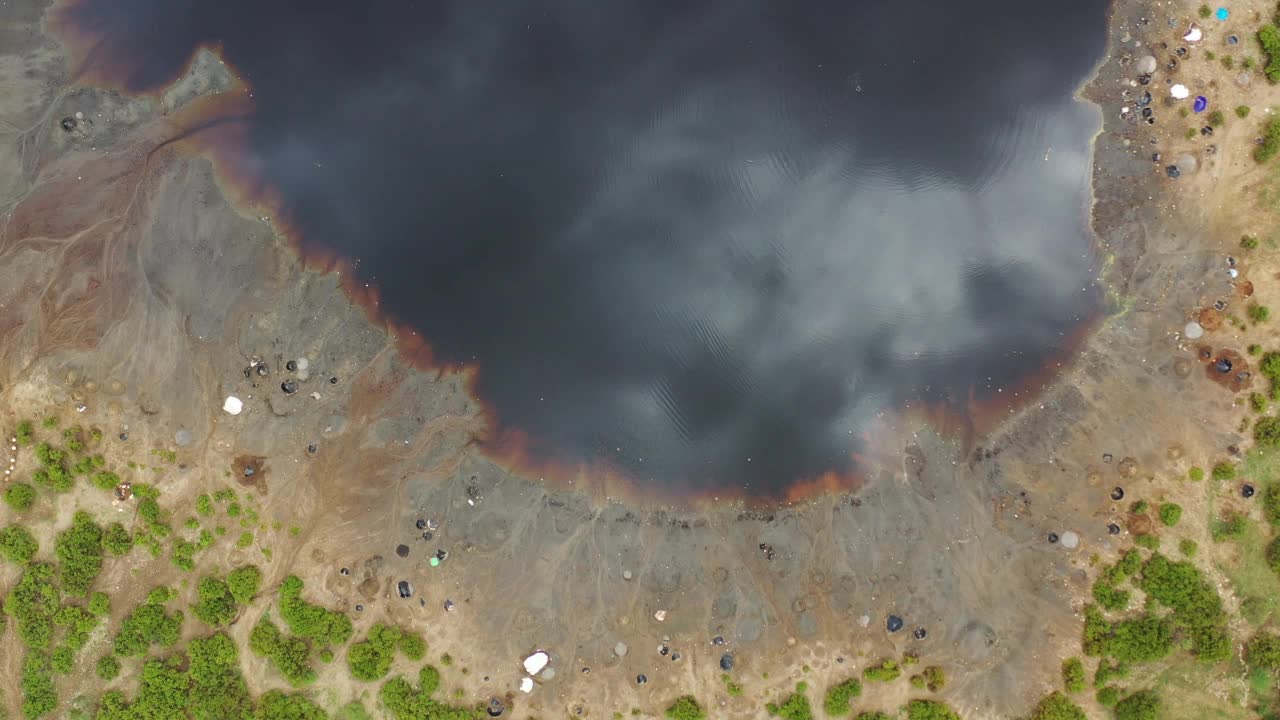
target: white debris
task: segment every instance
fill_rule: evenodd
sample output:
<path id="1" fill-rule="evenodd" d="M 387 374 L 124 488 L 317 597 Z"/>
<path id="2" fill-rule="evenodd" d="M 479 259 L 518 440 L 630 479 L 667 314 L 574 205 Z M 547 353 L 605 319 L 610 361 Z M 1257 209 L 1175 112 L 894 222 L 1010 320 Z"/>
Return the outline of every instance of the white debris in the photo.
<path id="1" fill-rule="evenodd" d="M 536 675 L 544 669 L 548 665 L 550 658 L 546 652 L 539 650 L 526 658 L 523 662 L 523 666 L 527 674 L 531 676 Z"/>
<path id="2" fill-rule="evenodd" d="M 869 626 L 871 619 L 869 616 L 864 614 L 858 618 L 858 623 L 861 627 L 865 628 Z"/>
<path id="3" fill-rule="evenodd" d="M 1080 538 L 1076 532 L 1070 530 L 1063 532 L 1060 538 L 1060 542 L 1063 547 L 1070 550 L 1079 547 Z"/>
<path id="4" fill-rule="evenodd" d="M 1189 89 L 1184 85 L 1180 84 L 1176 84 L 1170 87 L 1170 95 L 1177 99 L 1184 99 L 1189 97 Z"/>
<path id="5" fill-rule="evenodd" d="M 309 365 L 309 360 L 304 357 L 295 360 L 296 368 L 300 371 L 304 371 L 308 369 Z"/>
<path id="6" fill-rule="evenodd" d="M 615 645 L 614 650 L 615 654 L 619 657 L 626 657 L 628 650 L 628 646 L 623 642 L 619 642 Z"/>
<path id="7" fill-rule="evenodd" d="M 1139 59 L 1136 66 L 1137 72 L 1146 76 L 1155 72 L 1157 68 L 1157 61 L 1155 57 L 1150 55 L 1148 55 Z"/>
<path id="8" fill-rule="evenodd" d="M 1198 339 L 1204 335 L 1204 328 L 1197 322 L 1192 321 L 1186 324 L 1184 331 L 1185 337 L 1192 340 Z"/>
<path id="9" fill-rule="evenodd" d="M 243 402 L 238 398 L 234 396 L 228 396 L 224 402 L 223 406 L 223 410 L 229 414 L 234 415 L 240 414 L 243 409 Z"/>
<path id="10" fill-rule="evenodd" d="M 521 692 L 528 694 L 533 690 L 534 685 L 534 681 L 530 677 L 526 677 L 521 680 L 519 688 L 520 688 Z"/>
<path id="11" fill-rule="evenodd" d="M 1193 23 L 1190 27 L 1187 33 L 1182 36 L 1184 40 L 1191 43 L 1198 42 L 1203 38 L 1203 32 L 1199 26 Z"/>
<path id="12" fill-rule="evenodd" d="M 654 619 L 658 622 L 663 622 L 668 612 L 664 610 L 657 610 L 654 614 Z"/>
<path id="13" fill-rule="evenodd" d="M 623 579 L 628 581 L 632 579 L 633 576 L 631 570 L 624 570 L 622 574 Z"/>

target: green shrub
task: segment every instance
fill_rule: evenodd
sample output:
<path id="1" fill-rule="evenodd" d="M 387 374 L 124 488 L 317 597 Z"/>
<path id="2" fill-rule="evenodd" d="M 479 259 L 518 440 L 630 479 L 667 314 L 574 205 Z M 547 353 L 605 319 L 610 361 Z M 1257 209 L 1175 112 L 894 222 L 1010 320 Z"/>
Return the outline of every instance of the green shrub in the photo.
<path id="1" fill-rule="evenodd" d="M 1256 423 L 1254 429 L 1254 435 L 1255 441 L 1259 447 L 1270 450 L 1280 447 L 1280 417 L 1262 417 Z"/>
<path id="2" fill-rule="evenodd" d="M 118 556 L 126 555 L 133 547 L 133 539 L 120 522 L 113 522 L 105 530 L 102 543 L 104 548 L 112 554 Z"/>
<path id="3" fill-rule="evenodd" d="M 1197 466 L 1192 466 L 1188 472 L 1188 478 L 1193 482 L 1198 482 L 1204 480 L 1204 470 Z"/>
<path id="4" fill-rule="evenodd" d="M 1148 533 L 1135 536 L 1134 543 L 1139 546 L 1145 548 L 1154 552 L 1158 550 L 1160 546 L 1160 541 L 1157 535 Z"/>
<path id="5" fill-rule="evenodd" d="M 924 668 L 922 674 L 925 685 L 930 692 L 938 692 L 945 688 L 947 681 L 944 670 L 939 666 L 932 665 Z"/>
<path id="6" fill-rule="evenodd" d="M 1194 557 L 1198 548 L 1197 543 L 1193 540 L 1184 538 L 1179 543 L 1179 550 L 1186 558 Z"/>
<path id="7" fill-rule="evenodd" d="M 179 540 L 174 543 L 170 556 L 170 559 L 173 564 L 183 570 L 189 572 L 193 570 L 195 565 L 194 557 L 200 549 L 200 545 L 195 542 L 184 540 Z"/>
<path id="8" fill-rule="evenodd" d="M 44 428 L 49 429 L 55 428 L 59 423 L 59 418 L 55 416 L 49 416 L 43 419 L 42 424 Z"/>
<path id="9" fill-rule="evenodd" d="M 1113 663 L 1104 658 L 1100 660 L 1095 673 L 1093 683 L 1094 687 L 1099 688 L 1105 687 L 1113 681 L 1123 679 L 1129 677 L 1129 670 L 1127 666 L 1121 663 Z"/>
<path id="10" fill-rule="evenodd" d="M 201 579 L 197 587 L 198 600 L 192 608 L 192 614 L 206 624 L 215 627 L 230 623 L 238 614 L 237 604 L 228 587 L 226 582 L 216 576 L 207 576 Z"/>
<path id="11" fill-rule="evenodd" d="M 1055 691 L 1041 700 L 1035 707 L 1028 720 L 1087 720 L 1087 717 L 1082 709 L 1060 692 Z"/>
<path id="12" fill-rule="evenodd" d="M 132 613 L 125 617 L 113 642 L 113 649 L 116 654 L 123 656 L 143 656 L 152 644 L 168 647 L 174 645 L 179 638 L 184 615 L 180 610 L 171 615 L 166 614 L 162 605 L 148 602 L 141 605 Z"/>
<path id="13" fill-rule="evenodd" d="M 1269 82 L 1274 83 L 1280 81 L 1280 31 L 1274 25 L 1266 24 L 1260 27 L 1257 32 L 1257 38 L 1262 48 L 1266 61 L 1263 71 Z"/>
<path id="14" fill-rule="evenodd" d="M 1238 539 L 1242 537 L 1248 525 L 1247 518 L 1237 513 L 1227 513 L 1220 518 L 1210 522 L 1210 536 L 1216 542 L 1221 542 L 1231 539 Z"/>
<path id="15" fill-rule="evenodd" d="M 1103 578 L 1099 578 L 1093 585 L 1092 592 L 1094 598 L 1105 610 L 1116 611 L 1125 609 L 1129 603 L 1130 595 L 1129 591 L 1117 589 L 1113 586 L 1105 582 Z"/>
<path id="16" fill-rule="evenodd" d="M 120 484 L 121 480 L 115 473 L 108 471 L 100 471 L 93 475 L 91 481 L 94 486 L 102 490 L 107 491 L 113 490 Z"/>
<path id="17" fill-rule="evenodd" d="M 861 682 L 855 678 L 849 678 L 843 682 L 833 685 L 827 690 L 824 701 L 824 710 L 828 716 L 843 716 L 851 713 L 850 701 L 860 696 L 862 689 Z"/>
<path id="18" fill-rule="evenodd" d="M 960 720 L 959 715 L 947 705 L 938 701 L 914 699 L 910 701 L 905 708 L 907 720 Z"/>
<path id="19" fill-rule="evenodd" d="M 1171 561 L 1156 552 L 1147 562 L 1143 569 L 1140 586 L 1149 599 L 1173 610 L 1172 621 L 1198 658 L 1210 662 L 1222 660 L 1229 656 L 1231 649 L 1230 639 L 1226 629 L 1227 618 L 1220 598 L 1213 584 L 1208 581 L 1197 567 L 1188 561 Z"/>
<path id="20" fill-rule="evenodd" d="M 1266 489 L 1263 496 L 1263 511 L 1265 519 L 1273 525 L 1280 524 L 1280 483 L 1272 482 Z"/>
<path id="21" fill-rule="evenodd" d="M 1105 707 L 1113 707 L 1120 701 L 1119 689 L 1113 686 L 1108 686 L 1098 690 L 1096 694 L 1096 699 L 1099 704 Z"/>
<path id="22" fill-rule="evenodd" d="M 21 684 L 23 699 L 21 710 L 24 718 L 33 720 L 53 711 L 57 707 L 58 699 L 52 675 L 51 661 L 47 654 L 34 650 L 28 652 L 23 661 Z"/>
<path id="23" fill-rule="evenodd" d="M 665 716 L 671 720 L 706 720 L 707 716 L 695 699 L 691 696 L 686 695 L 679 698 L 670 706 L 666 709 Z"/>
<path id="24" fill-rule="evenodd" d="M 177 592 L 171 588 L 166 586 L 156 586 L 148 594 L 146 601 L 147 604 L 158 605 L 163 605 L 177 597 Z"/>
<path id="25" fill-rule="evenodd" d="M 0 530 L 0 555 L 10 562 L 20 565 L 26 565 L 31 562 L 38 550 L 38 544 L 33 535 L 22 526 L 13 525 Z"/>
<path id="26" fill-rule="evenodd" d="M 1251 393 L 1249 398 L 1250 406 L 1255 413 L 1262 413 L 1266 411 L 1268 400 L 1262 393 L 1254 392 Z"/>
<path id="27" fill-rule="evenodd" d="M 55 552 L 60 561 L 60 572 L 63 590 L 68 594 L 81 597 L 85 596 L 101 570 L 103 561 L 103 531 L 88 513 L 78 511 L 74 514 L 72 526 L 58 536 L 55 545 Z"/>
<path id="28" fill-rule="evenodd" d="M 1062 665 L 1062 674 L 1064 689 L 1069 693 L 1078 693 L 1084 691 L 1086 684 L 1086 678 L 1083 663 L 1080 659 L 1076 657 L 1065 659 Z"/>
<path id="29" fill-rule="evenodd" d="M 1162 503 L 1159 507 L 1158 514 L 1161 521 L 1164 525 L 1171 527 L 1177 525 L 1180 520 L 1182 513 L 1182 507 L 1175 503 Z"/>
<path id="30" fill-rule="evenodd" d="M 108 596 L 102 592 L 94 592 L 91 596 L 88 605 L 88 611 L 95 616 L 103 616 L 109 613 L 110 607 L 110 601 Z"/>
<path id="31" fill-rule="evenodd" d="M 416 662 L 421 660 L 425 655 L 426 649 L 426 645 L 421 636 L 403 630 L 399 643 L 399 651 L 408 659 Z"/>
<path id="32" fill-rule="evenodd" d="M 19 445 L 24 446 L 28 446 L 33 442 L 34 436 L 34 427 L 32 421 L 28 420 L 23 420 L 18 423 L 15 434 Z"/>
<path id="33" fill-rule="evenodd" d="M 114 655 L 109 654 L 101 657 L 96 664 L 96 673 L 99 678 L 105 681 L 110 681 L 114 679 L 118 676 L 120 669 L 120 664 L 118 660 Z"/>
<path id="34" fill-rule="evenodd" d="M 1118 571 L 1122 573 L 1124 577 L 1131 577 L 1141 570 L 1142 566 L 1142 555 L 1135 550 L 1130 549 L 1120 559 L 1115 566 Z"/>
<path id="35" fill-rule="evenodd" d="M 304 585 L 302 580 L 292 575 L 285 579 L 280 588 L 280 608 L 281 616 L 293 634 L 317 641 L 322 644 L 343 644 L 352 636 L 352 623 L 345 614 L 308 603 L 300 597 Z"/>
<path id="36" fill-rule="evenodd" d="M 1259 355 L 1262 351 L 1261 345 L 1256 344 L 1251 344 L 1247 346 L 1246 350 L 1249 354 L 1254 356 Z"/>
<path id="37" fill-rule="evenodd" d="M 1135 618 L 1122 620 L 1113 625 L 1112 634 L 1106 644 L 1106 654 L 1126 663 L 1141 663 L 1152 662 L 1166 657 L 1174 648 L 1173 627 L 1167 620 L 1149 614 Z"/>
<path id="38" fill-rule="evenodd" d="M 1090 604 L 1084 607 L 1084 620 L 1082 634 L 1082 647 L 1086 655 L 1093 656 L 1099 656 L 1105 653 L 1107 640 L 1112 630 L 1111 625 L 1096 605 Z"/>
<path id="39" fill-rule="evenodd" d="M 1114 713 L 1116 720 L 1159 720 L 1161 709 L 1161 704 L 1159 698 L 1153 691 L 1140 691 L 1132 694 L 1115 704 Z"/>
<path id="40" fill-rule="evenodd" d="M 795 692 L 789 695 L 780 703 L 767 703 L 766 710 L 769 714 L 786 720 L 812 720 L 813 716 L 810 704 L 804 693 L 803 684 L 798 684 Z"/>
<path id="41" fill-rule="evenodd" d="M 196 512 L 203 516 L 211 515 L 213 511 L 213 504 L 209 495 L 205 494 L 201 494 L 196 499 Z"/>
<path id="42" fill-rule="evenodd" d="M 862 674 L 864 679 L 871 681 L 882 682 L 889 682 L 895 680 L 901 676 L 901 670 L 897 662 L 891 659 L 885 659 L 879 665 L 870 667 L 864 669 Z"/>
<path id="43" fill-rule="evenodd" d="M 475 713 L 468 709 L 449 705 L 433 700 L 431 696 L 439 686 L 439 675 L 435 668 L 429 665 L 423 667 L 419 673 L 419 688 L 414 688 L 402 677 L 397 676 L 384 684 L 379 692 L 379 698 L 388 716 L 394 720 L 469 720 Z M 811 714 L 803 716 L 807 720 L 812 717 Z"/>
<path id="44" fill-rule="evenodd" d="M 1246 645 L 1246 659 L 1250 667 L 1255 669 L 1260 668 L 1273 673 L 1280 670 L 1280 635 L 1260 630 Z"/>
<path id="45" fill-rule="evenodd" d="M 69 674 L 74 666 L 74 653 L 70 647 L 64 645 L 56 648 L 51 655 L 51 668 L 53 672 L 60 674 Z"/>
<path id="46" fill-rule="evenodd" d="M 402 634 L 400 630 L 377 622 L 371 627 L 366 640 L 352 644 L 349 648 L 347 654 L 348 665 L 351 675 L 357 679 L 368 682 L 384 678 L 389 671 L 395 651 Z"/>
<path id="47" fill-rule="evenodd" d="M 19 636 L 26 646 L 33 649 L 47 649 L 51 643 L 53 631 L 53 617 L 58 612 L 59 592 L 52 580 L 54 570 L 51 565 L 44 563 L 32 563 L 27 566 L 19 580 L 6 597 L 4 603 L 4 612 L 16 619 Z"/>
<path id="48" fill-rule="evenodd" d="M 33 504 L 36 497 L 36 493 L 33 487 L 27 483 L 19 482 L 14 482 L 4 491 L 3 498 L 5 503 L 13 510 L 19 513 L 23 513 L 29 509 Z"/>
<path id="49" fill-rule="evenodd" d="M 1250 304 L 1246 312 L 1251 321 L 1255 323 L 1261 323 L 1269 320 L 1269 307 L 1262 305 L 1255 302 Z"/>
<path id="50" fill-rule="evenodd" d="M 1221 462 L 1214 465 L 1212 472 L 1212 477 L 1216 480 L 1227 480 L 1234 479 L 1236 475 L 1236 470 L 1233 464 L 1226 462 Z"/>
<path id="51" fill-rule="evenodd" d="M 1245 105 L 1240 105 L 1235 108 L 1235 114 L 1241 119 L 1247 118 L 1250 113 L 1250 107 Z M 1256 244 L 1252 246 L 1256 248 Z M 1246 249 L 1252 249 L 1251 247 Z"/>
<path id="52" fill-rule="evenodd" d="M 261 579 L 261 572 L 255 565 L 247 565 L 235 569 L 228 574 L 226 582 L 232 596 L 236 602 L 242 605 L 248 604 L 257 593 L 260 587 Z"/>
<path id="53" fill-rule="evenodd" d="M 859 713 L 854 720 L 895 720 L 894 717 L 886 713 L 878 711 L 867 711 Z"/>
<path id="54" fill-rule="evenodd" d="M 279 672 L 295 687 L 311 683 L 315 678 L 315 673 L 309 662 L 310 649 L 305 641 L 300 638 L 284 635 L 270 619 L 263 617 L 250 633 L 249 646 L 253 653 L 269 659 Z"/>
<path id="55" fill-rule="evenodd" d="M 278 690 L 272 690 L 264 694 L 260 700 L 255 720 L 329 720 L 329 715 L 320 707 L 302 695 L 284 693 Z"/>
<path id="56" fill-rule="evenodd" d="M 1256 162 L 1263 163 L 1275 156 L 1280 150 L 1280 118 L 1271 118 L 1264 127 L 1262 142 L 1254 151 L 1253 155 Z M 1280 71 L 1280 66 L 1273 62 L 1268 64 L 1268 72 L 1274 67 Z"/>
<path id="57" fill-rule="evenodd" d="M 1201 18 L 1205 19 L 1209 18 L 1212 13 L 1210 6 L 1206 4 L 1203 4 L 1199 7 L 1198 12 Z"/>
<path id="58" fill-rule="evenodd" d="M 1209 125 L 1213 127 L 1221 127 L 1225 122 L 1224 114 L 1220 110 L 1216 110 L 1209 113 L 1208 118 Z M 1229 55 L 1222 58 L 1223 65 L 1229 69 L 1234 63 L 1234 59 Z"/>

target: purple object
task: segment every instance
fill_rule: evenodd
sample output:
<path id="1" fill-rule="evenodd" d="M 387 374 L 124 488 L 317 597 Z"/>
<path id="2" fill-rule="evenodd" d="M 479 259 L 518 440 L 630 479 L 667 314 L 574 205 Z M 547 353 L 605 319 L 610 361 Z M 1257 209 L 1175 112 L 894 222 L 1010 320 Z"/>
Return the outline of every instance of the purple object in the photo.
<path id="1" fill-rule="evenodd" d="M 1197 96 L 1194 101 L 1193 108 L 1196 113 L 1203 112 L 1207 107 L 1208 102 L 1206 97 L 1202 96 Z"/>

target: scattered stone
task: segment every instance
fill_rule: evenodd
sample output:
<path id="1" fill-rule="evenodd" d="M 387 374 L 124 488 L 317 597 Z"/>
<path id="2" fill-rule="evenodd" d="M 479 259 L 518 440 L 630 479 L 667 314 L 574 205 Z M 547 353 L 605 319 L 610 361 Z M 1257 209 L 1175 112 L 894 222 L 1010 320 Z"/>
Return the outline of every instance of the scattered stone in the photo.
<path id="1" fill-rule="evenodd" d="M 270 373 L 270 367 L 265 363 L 261 362 L 253 366 L 257 375 L 261 377 L 267 377 Z"/>
<path id="2" fill-rule="evenodd" d="M 357 612 L 363 612 L 364 608 L 365 607 L 361 604 L 356 604 L 355 608 Z"/>
<path id="3" fill-rule="evenodd" d="M 451 599 L 446 599 L 443 605 L 443 609 L 447 612 L 451 612 L 455 605 Z"/>
<path id="4" fill-rule="evenodd" d="M 229 414 L 234 415 L 240 414 L 243 409 L 243 402 L 238 398 L 234 396 L 228 396 L 225 400 L 223 406 L 223 410 Z"/>
<path id="5" fill-rule="evenodd" d="M 63 117 L 60 123 L 61 128 L 66 132 L 71 132 L 75 130 L 77 126 L 77 122 L 75 118 L 67 116 L 69 117 Z"/>
<path id="6" fill-rule="evenodd" d="M 858 618 L 858 623 L 861 627 L 865 628 L 869 627 L 871 620 L 870 616 L 864 614 Z"/>
<path id="7" fill-rule="evenodd" d="M 615 654 L 619 657 L 625 657 L 628 651 L 628 647 L 625 643 L 621 641 L 615 644 L 614 649 Z"/>
<path id="8" fill-rule="evenodd" d="M 315 443 L 310 443 L 307 447 L 307 452 L 310 454 L 315 454 L 318 450 L 318 445 Z"/>
<path id="9" fill-rule="evenodd" d="M 297 371 L 298 367 L 297 361 L 292 360 L 286 361 L 286 370 L 289 372 L 293 372 Z"/>
<path id="10" fill-rule="evenodd" d="M 671 659 L 673 662 L 679 660 L 681 656 L 679 652 L 673 652 L 671 655 Z"/>
<path id="11" fill-rule="evenodd" d="M 350 572 L 348 568 L 344 567 L 343 566 L 340 570 L 340 574 L 344 576 L 349 576 Z"/>
<path id="12" fill-rule="evenodd" d="M 496 697 L 492 697 L 489 702 L 487 708 L 487 714 L 491 717 L 499 717 L 505 712 L 505 707 L 501 700 Z"/>
<path id="13" fill-rule="evenodd" d="M 416 521 L 415 526 L 418 530 L 423 530 L 426 526 L 426 520 L 421 518 Z"/>

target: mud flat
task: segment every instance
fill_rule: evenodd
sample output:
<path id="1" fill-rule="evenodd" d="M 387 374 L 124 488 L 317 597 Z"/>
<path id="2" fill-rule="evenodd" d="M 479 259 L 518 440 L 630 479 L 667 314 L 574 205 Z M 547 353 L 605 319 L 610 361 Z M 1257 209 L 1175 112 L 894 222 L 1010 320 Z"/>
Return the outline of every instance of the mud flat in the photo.
<path id="1" fill-rule="evenodd" d="M 1239 306 L 1223 260 L 1250 220 L 1236 212 L 1254 178 L 1245 122 L 1218 133 L 1216 155 L 1196 145 L 1200 168 L 1172 183 L 1149 155 L 1174 155 L 1181 128 L 1127 123 L 1120 115 L 1141 48 L 1168 39 L 1195 15 L 1193 6 L 1120 1 L 1114 9 L 1109 55 L 1082 94 L 1101 108 L 1104 126 L 1095 143 L 1093 218 L 1114 302 L 1107 317 L 1041 396 L 980 437 L 958 439 L 911 418 L 891 418 L 865 487 L 769 509 L 711 502 L 697 507 L 635 502 L 595 487 L 555 488 L 496 466 L 472 442 L 486 425 L 462 375 L 423 373 L 404 360 L 415 338 L 383 326 L 352 302 L 340 274 L 302 266 L 263 209 L 238 207 L 222 192 L 217 170 L 182 123 L 185 108 L 237 90 L 218 58 L 205 54 L 162 100 L 131 97 L 76 82 L 65 50 L 43 27 L 44 3 L 10 2 L 0 19 L 0 426 L 52 414 L 102 430 L 109 460 L 143 459 L 154 449 L 176 454 L 174 463 L 143 462 L 140 470 L 174 508 L 191 507 L 197 495 L 229 484 L 252 496 L 264 522 L 298 527 L 297 533 L 262 531 L 254 546 L 209 550 L 200 566 L 257 561 L 270 584 L 297 573 L 317 602 L 350 611 L 359 635 L 379 618 L 423 631 L 432 649 L 468 669 L 450 680 L 468 698 L 504 697 L 515 717 L 658 715 L 675 696 L 692 692 L 719 717 L 755 717 L 799 680 L 821 689 L 885 658 L 911 653 L 946 669 L 951 681 L 938 695 L 968 718 L 1015 717 L 1059 683 L 1060 658 L 1079 653 L 1081 612 L 1097 557 L 1110 562 L 1131 537 L 1109 534 L 1108 523 L 1126 524 L 1127 503 L 1110 499 L 1116 485 L 1132 497 L 1178 496 L 1189 512 L 1184 526 L 1204 530 L 1210 518 L 1181 480 L 1193 464 L 1208 467 L 1249 442 L 1233 394 L 1212 381 L 1182 329 L 1193 315 L 1222 297 Z M 165 560 L 134 556 L 108 565 L 100 581 L 121 609 L 137 602 L 152 584 L 184 576 Z M 102 504 L 101 494 L 81 486 L 66 500 L 23 518 L 46 547 L 70 522 L 71 506 Z M 892 709 L 921 694 L 902 681 L 865 692 L 867 709 Z M 341 704 L 362 691 L 337 665 L 317 667 L 328 698 Z M 521 693 L 522 659 L 539 648 L 552 657 L 530 694 Z M 1199 342 L 1244 351 L 1247 331 L 1225 325 Z M 1264 298 L 1275 291 L 1261 283 L 1275 263 L 1260 259 L 1242 268 Z M 3 638 L 4 676 L 15 679 L 19 646 L 12 632 Z M 246 674 L 255 693 L 288 684 L 265 671 Z M 728 692 L 721 663 L 728 652 L 741 694 Z M 1276 94 L 1272 88 L 1231 88 L 1220 78 L 1221 93 Z M 15 474 L 29 475 L 36 461 L 22 451 Z M 13 679 L 3 695 L 16 713 L 18 692 Z M 223 412 L 228 395 L 243 401 L 242 413 Z M 103 514 L 133 513 L 127 502 L 110 504 Z M 10 587 L 18 572 L 5 567 L 0 587 Z M 903 629 L 888 633 L 888 616 L 902 617 Z M 1075 548 L 1046 538 L 1076 534 Z M 400 598 L 399 581 L 411 583 L 412 597 Z M 244 642 L 249 624 L 231 631 Z"/>

